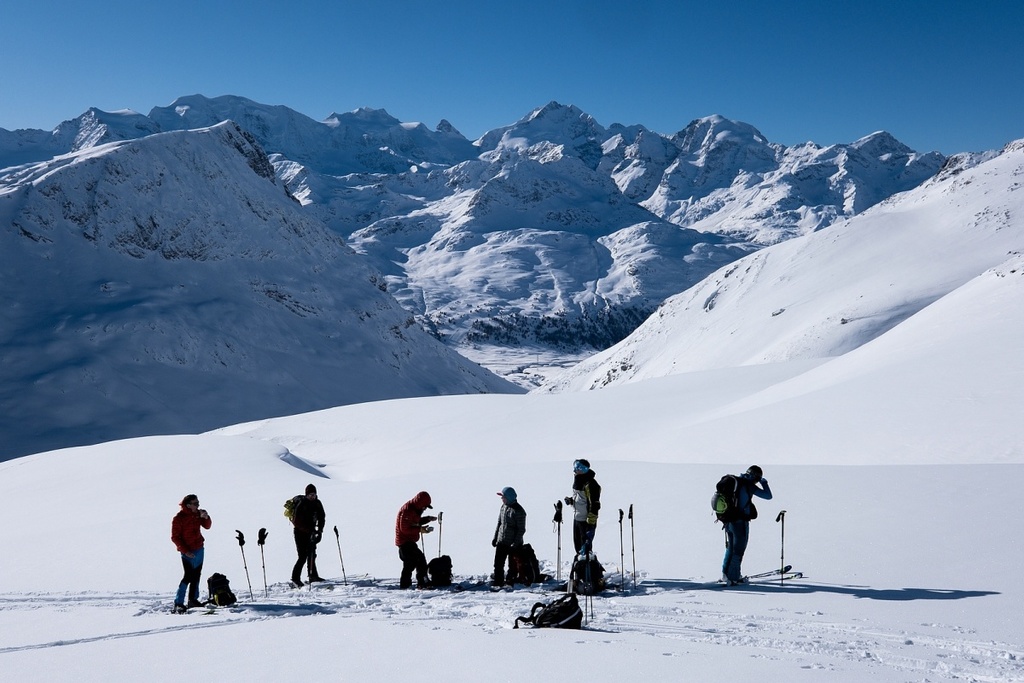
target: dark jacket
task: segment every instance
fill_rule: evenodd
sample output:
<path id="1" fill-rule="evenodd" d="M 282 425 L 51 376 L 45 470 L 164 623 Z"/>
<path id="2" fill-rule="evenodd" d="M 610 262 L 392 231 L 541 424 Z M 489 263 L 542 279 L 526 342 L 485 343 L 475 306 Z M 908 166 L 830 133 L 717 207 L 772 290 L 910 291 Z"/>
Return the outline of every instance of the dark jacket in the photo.
<path id="1" fill-rule="evenodd" d="M 308 499 L 304 494 L 299 499 L 293 513 L 292 522 L 294 527 L 297 532 L 303 533 L 311 535 L 318 531 L 322 533 L 325 527 L 325 511 L 321 502 L 318 498 L 313 500 Z"/>
<path id="2" fill-rule="evenodd" d="M 503 504 L 500 510 L 497 525 L 491 545 L 501 544 L 516 547 L 522 546 L 526 529 L 526 521 L 527 513 L 518 502 Z"/>

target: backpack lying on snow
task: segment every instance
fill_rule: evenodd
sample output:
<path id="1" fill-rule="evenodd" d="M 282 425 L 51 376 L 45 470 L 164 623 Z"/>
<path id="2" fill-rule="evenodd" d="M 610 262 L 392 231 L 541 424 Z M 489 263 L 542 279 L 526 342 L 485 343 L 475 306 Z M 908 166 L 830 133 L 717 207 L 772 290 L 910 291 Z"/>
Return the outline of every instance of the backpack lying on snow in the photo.
<path id="1" fill-rule="evenodd" d="M 520 622 L 530 624 L 536 628 L 548 627 L 553 628 L 576 629 L 581 628 L 583 613 L 575 593 L 569 593 L 564 596 L 550 603 L 536 603 L 533 607 L 529 616 L 525 617 L 518 617 L 515 621 L 513 628 L 519 628 Z"/>
<path id="2" fill-rule="evenodd" d="M 596 595 L 605 589 L 605 583 L 604 576 L 605 570 L 594 553 L 588 553 L 587 558 L 577 558 L 571 570 L 569 583 L 571 592 L 584 595 Z"/>
<path id="3" fill-rule="evenodd" d="M 543 582 L 548 578 L 540 572 L 539 562 L 535 552 L 530 544 L 525 544 L 514 550 L 509 554 L 510 564 L 510 569 L 506 576 L 506 582 L 511 585 L 517 583 L 529 585 Z"/>
<path id="4" fill-rule="evenodd" d="M 452 585 L 453 569 L 452 561 L 449 555 L 445 555 L 435 558 L 429 561 L 427 569 L 431 585 L 437 587 L 443 587 Z"/>
<path id="5" fill-rule="evenodd" d="M 237 602 L 236 597 L 231 590 L 227 577 L 220 573 L 215 573 L 208 578 L 209 604 L 220 606 L 228 606 Z"/>
<path id="6" fill-rule="evenodd" d="M 716 490 L 711 499 L 711 507 L 716 516 L 717 520 L 724 524 L 740 520 L 752 520 L 757 518 L 757 511 L 752 501 L 749 504 L 749 515 L 745 515 L 739 507 L 738 495 L 742 487 L 747 485 L 739 476 L 728 474 L 722 477 L 716 486 Z"/>

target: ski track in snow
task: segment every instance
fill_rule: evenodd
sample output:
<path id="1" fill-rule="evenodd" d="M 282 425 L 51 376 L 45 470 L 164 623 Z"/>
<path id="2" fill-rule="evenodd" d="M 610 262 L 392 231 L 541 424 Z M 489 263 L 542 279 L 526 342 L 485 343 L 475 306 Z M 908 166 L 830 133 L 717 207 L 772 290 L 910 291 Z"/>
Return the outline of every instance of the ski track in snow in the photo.
<path id="1" fill-rule="evenodd" d="M 835 622 L 819 611 L 776 607 L 760 613 L 737 613 L 711 599 L 720 591 L 735 590 L 694 583 L 675 589 L 642 582 L 636 590 L 606 591 L 591 601 L 581 595 L 580 604 L 595 614 L 583 628 L 594 633 L 639 633 L 662 639 L 748 651 L 752 656 L 773 660 L 788 658 L 806 670 L 829 671 L 849 670 L 851 666 L 920 676 L 977 681 L 1024 681 L 1024 649 L 1020 645 L 972 640 L 972 630 L 955 625 L 921 624 L 919 630 L 886 629 L 874 624 Z M 526 616 L 535 603 L 555 600 L 561 593 L 550 590 L 552 584 L 491 592 L 482 577 L 462 579 L 457 590 L 398 590 L 396 580 L 378 581 L 362 576 L 347 583 L 334 582 L 296 589 L 284 583 L 270 585 L 268 598 L 255 588 L 250 601 L 247 587 L 232 587 L 240 602 L 230 607 L 173 616 L 166 593 L 0 593 L 0 619 L 29 611 L 113 611 L 140 621 L 140 628 L 0 647 L 0 656 L 11 653 L 160 635 L 189 629 L 226 628 L 263 620 L 318 615 L 366 616 L 408 624 L 423 623 L 442 628 L 445 622 L 460 621 L 492 634 L 511 628 L 517 616 Z"/>

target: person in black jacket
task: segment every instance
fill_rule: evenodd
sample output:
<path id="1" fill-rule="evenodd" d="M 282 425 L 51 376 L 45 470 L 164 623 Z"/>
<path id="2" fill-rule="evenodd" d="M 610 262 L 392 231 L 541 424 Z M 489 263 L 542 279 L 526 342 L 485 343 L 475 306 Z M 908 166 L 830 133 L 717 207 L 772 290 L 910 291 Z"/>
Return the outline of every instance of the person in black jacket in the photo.
<path id="1" fill-rule="evenodd" d="M 596 474 L 590 467 L 589 461 L 585 459 L 578 459 L 573 462 L 574 479 L 572 487 L 574 494 L 564 499 L 566 505 L 572 507 L 574 511 L 573 538 L 575 551 L 579 555 L 584 555 L 592 550 L 592 543 L 595 533 L 601 504 L 600 499 L 601 487 L 595 478 Z"/>
<path id="2" fill-rule="evenodd" d="M 316 487 L 310 483 L 305 489 L 305 494 L 298 500 L 293 512 L 292 521 L 294 528 L 294 536 L 298 559 L 293 568 L 291 580 L 296 587 L 302 587 L 301 572 L 303 567 L 308 565 L 307 576 L 309 582 L 324 581 L 319 575 L 316 566 L 316 545 L 320 542 L 325 525 L 325 512 L 322 504 L 318 497 Z"/>

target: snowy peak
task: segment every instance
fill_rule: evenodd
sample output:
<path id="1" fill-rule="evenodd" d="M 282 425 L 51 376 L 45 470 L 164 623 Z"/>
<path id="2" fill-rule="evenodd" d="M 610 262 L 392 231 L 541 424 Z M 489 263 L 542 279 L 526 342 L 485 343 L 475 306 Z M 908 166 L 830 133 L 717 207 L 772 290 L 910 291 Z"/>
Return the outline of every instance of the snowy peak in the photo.
<path id="1" fill-rule="evenodd" d="M 768 144 L 763 135 L 751 125 L 727 119 L 718 114 L 694 120 L 673 137 L 681 152 L 688 155 L 705 156 L 715 147 L 727 145 L 764 146 Z"/>

